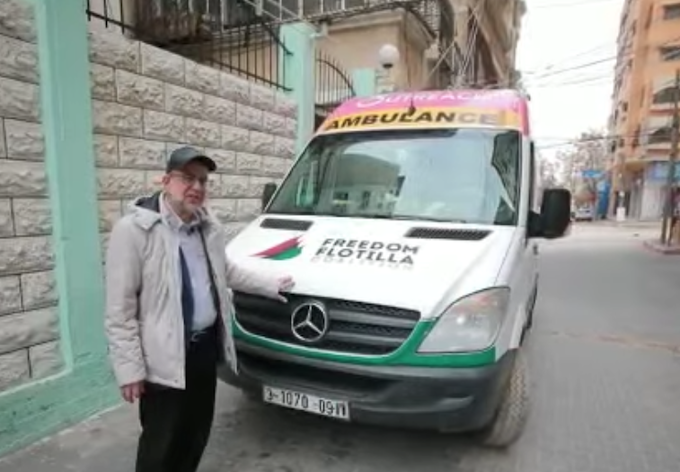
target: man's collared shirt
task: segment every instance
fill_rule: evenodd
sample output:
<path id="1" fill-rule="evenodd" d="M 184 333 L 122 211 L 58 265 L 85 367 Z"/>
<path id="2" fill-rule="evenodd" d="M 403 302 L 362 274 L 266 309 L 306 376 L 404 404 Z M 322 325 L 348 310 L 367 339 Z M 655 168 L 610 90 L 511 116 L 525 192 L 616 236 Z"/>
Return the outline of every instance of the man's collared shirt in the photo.
<path id="1" fill-rule="evenodd" d="M 192 222 L 188 223 L 183 222 L 166 202 L 165 198 L 161 196 L 161 214 L 165 223 L 174 231 L 178 238 L 180 246 L 185 258 L 190 276 L 193 291 L 194 311 L 192 331 L 200 331 L 213 325 L 217 316 L 212 298 L 211 287 L 207 258 L 198 229 L 202 219 L 197 215 Z"/>

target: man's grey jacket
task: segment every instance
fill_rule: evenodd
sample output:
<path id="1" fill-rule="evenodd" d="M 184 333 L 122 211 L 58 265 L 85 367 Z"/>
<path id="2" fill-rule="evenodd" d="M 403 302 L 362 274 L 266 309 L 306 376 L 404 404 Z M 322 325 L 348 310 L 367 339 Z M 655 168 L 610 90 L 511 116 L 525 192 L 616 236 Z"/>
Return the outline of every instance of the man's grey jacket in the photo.
<path id="1" fill-rule="evenodd" d="M 144 380 L 166 386 L 181 389 L 185 389 L 185 333 L 182 313 L 179 244 L 179 238 L 164 221 L 159 208 L 159 193 L 149 197 L 141 197 L 131 204 L 130 211 L 116 223 L 110 236 L 106 258 L 106 303 L 105 326 L 108 341 L 110 358 L 117 381 L 120 386 Z M 225 252 L 227 239 L 222 225 L 206 211 L 202 216 L 202 226 L 208 254 L 213 267 L 221 314 L 218 319 L 223 357 L 235 372 L 237 363 L 231 327 L 234 310 L 232 299 L 232 289 L 274 298 L 278 296 L 278 280 L 275 276 L 251 271 L 237 265 L 228 260 Z"/>

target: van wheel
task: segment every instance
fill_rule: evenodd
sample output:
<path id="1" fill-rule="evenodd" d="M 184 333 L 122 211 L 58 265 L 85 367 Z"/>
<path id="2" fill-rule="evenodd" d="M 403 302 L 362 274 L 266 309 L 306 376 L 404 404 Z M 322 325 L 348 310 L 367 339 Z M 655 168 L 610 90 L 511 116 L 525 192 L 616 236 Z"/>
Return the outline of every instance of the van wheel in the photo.
<path id="1" fill-rule="evenodd" d="M 504 448 L 510 446 L 520 437 L 524 430 L 530 408 L 530 403 L 527 366 L 526 359 L 522 349 L 519 349 L 514 363 L 513 370 L 510 376 L 507 387 L 495 416 L 491 423 L 482 430 L 479 435 L 480 442 L 485 446 L 497 448 Z"/>

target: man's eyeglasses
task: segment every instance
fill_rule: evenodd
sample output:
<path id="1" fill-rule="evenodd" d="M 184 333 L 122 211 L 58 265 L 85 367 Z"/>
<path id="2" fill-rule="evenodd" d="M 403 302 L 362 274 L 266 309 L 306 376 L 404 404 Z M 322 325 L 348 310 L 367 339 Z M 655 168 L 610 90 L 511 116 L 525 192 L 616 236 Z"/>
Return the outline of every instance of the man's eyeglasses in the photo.
<path id="1" fill-rule="evenodd" d="M 189 186 L 193 186 L 197 182 L 203 187 L 207 186 L 208 180 L 208 176 L 197 176 L 182 172 L 175 172 L 170 175 L 177 177 L 185 184 Z"/>

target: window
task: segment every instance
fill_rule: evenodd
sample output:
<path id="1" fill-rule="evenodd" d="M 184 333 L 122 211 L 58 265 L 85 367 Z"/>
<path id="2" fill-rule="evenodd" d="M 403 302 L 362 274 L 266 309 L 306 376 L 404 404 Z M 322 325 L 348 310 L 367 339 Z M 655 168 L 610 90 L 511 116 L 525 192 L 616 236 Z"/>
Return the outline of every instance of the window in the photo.
<path id="1" fill-rule="evenodd" d="M 648 141 L 649 144 L 658 143 L 669 143 L 671 140 L 671 127 L 661 127 L 650 134 Z"/>
<path id="2" fill-rule="evenodd" d="M 660 48 L 660 53 L 663 61 L 675 61 L 680 60 L 680 46 L 671 46 L 665 47 Z"/>
<path id="3" fill-rule="evenodd" d="M 311 15 L 323 13 L 337 12 L 359 7 L 365 6 L 368 0 L 302 0 L 302 15 Z"/>
<path id="4" fill-rule="evenodd" d="M 299 15 L 299 9 L 298 0 L 259 0 L 253 3 L 261 4 L 264 12 L 264 16 L 269 19 L 288 20 L 295 18 Z"/>
<path id="5" fill-rule="evenodd" d="M 666 20 L 680 19 L 680 2 L 675 4 L 665 5 L 663 7 L 663 19 Z"/>
<path id="6" fill-rule="evenodd" d="M 516 225 L 520 193 L 521 137 L 516 131 L 463 128 L 451 130 L 383 131 L 319 135 L 309 145 L 284 182 L 267 211 L 273 213 L 422 220 L 455 221 L 487 224 Z M 299 198 L 304 186 L 307 198 Z"/>
<path id="7" fill-rule="evenodd" d="M 665 104 L 669 104 L 673 103 L 675 99 L 674 95 L 675 87 L 671 86 L 663 89 L 655 93 L 652 100 L 653 103 L 659 105 Z"/>

